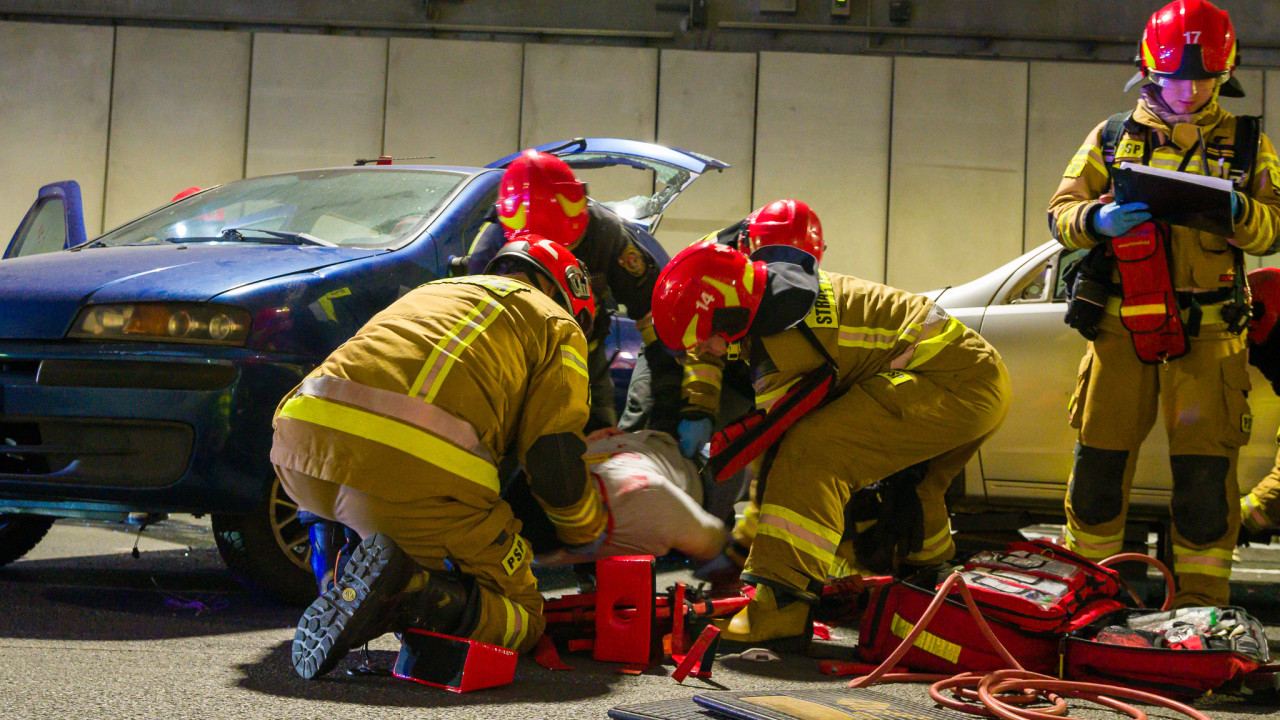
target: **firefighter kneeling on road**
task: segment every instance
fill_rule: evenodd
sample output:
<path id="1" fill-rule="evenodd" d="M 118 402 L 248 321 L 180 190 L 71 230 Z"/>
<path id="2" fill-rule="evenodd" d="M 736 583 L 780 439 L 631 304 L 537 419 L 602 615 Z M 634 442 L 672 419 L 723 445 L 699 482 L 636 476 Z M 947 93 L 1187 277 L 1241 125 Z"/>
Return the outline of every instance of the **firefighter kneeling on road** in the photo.
<path id="1" fill-rule="evenodd" d="M 897 549 L 907 562 L 947 560 L 954 551 L 943 496 L 946 485 L 1003 420 L 1011 396 L 1008 373 L 994 348 L 927 298 L 872 282 L 815 269 L 815 257 L 792 246 L 765 246 L 748 257 L 710 241 L 687 247 L 662 271 L 653 299 L 655 326 L 662 342 L 675 351 L 720 355 L 740 352 L 752 365 L 758 407 L 766 409 L 764 423 L 793 406 L 789 390 L 810 387 L 810 379 L 831 380 L 824 404 L 794 421 L 781 438 L 761 501 L 758 529 L 742 577 L 757 586 L 752 602 L 721 627 L 722 646 L 728 651 L 759 645 L 784 650 L 804 648 L 812 636 L 811 606 L 818 599 L 845 529 L 845 509 L 852 493 L 919 463 L 928 463 L 924 483 L 938 492 L 920 492 L 922 507 L 904 508 L 902 546 Z"/>
<path id="2" fill-rule="evenodd" d="M 583 462 L 583 430 L 589 410 L 584 327 L 592 326 L 594 301 L 580 263 L 562 246 L 533 235 L 506 245 L 487 266 L 488 274 L 431 282 L 407 294 L 374 317 L 287 396 L 277 412 L 271 457 L 285 490 L 308 511 L 350 527 L 364 538 L 345 566 L 345 573 L 302 614 L 291 649 L 295 671 L 308 680 L 330 671 L 347 651 L 385 633 L 412 627 L 499 645 L 521 652 L 532 649 L 543 633 L 542 600 L 530 569 L 531 553 L 509 506 L 501 498 L 496 461 L 513 452 L 526 469 L 532 491 L 566 545 L 589 548 L 606 540 L 609 513 Z"/>

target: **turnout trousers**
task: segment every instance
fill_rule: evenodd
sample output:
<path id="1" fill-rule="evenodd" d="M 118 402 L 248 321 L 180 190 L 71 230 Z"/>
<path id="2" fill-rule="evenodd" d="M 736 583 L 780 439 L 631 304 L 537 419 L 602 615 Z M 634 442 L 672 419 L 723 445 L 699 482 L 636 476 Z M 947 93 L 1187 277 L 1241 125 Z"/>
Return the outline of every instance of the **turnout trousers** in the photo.
<path id="1" fill-rule="evenodd" d="M 929 461 L 929 470 L 917 489 L 924 510 L 924 546 L 904 560 L 921 565 L 949 559 L 955 552 L 944 495 L 950 482 L 1003 420 L 1010 400 L 1010 382 L 1006 368 L 995 354 L 977 357 L 972 367 L 957 373 L 930 373 L 926 366 L 917 371 L 882 373 L 854 384 L 846 393 L 797 421 L 782 438 L 763 493 L 755 535 L 743 574 L 814 599 L 836 562 L 845 522 L 844 508 L 852 493 L 914 464 Z"/>
<path id="2" fill-rule="evenodd" d="M 531 651 L 544 632 L 543 601 L 530 568 L 531 552 L 527 543 L 518 535 L 521 525 L 506 502 L 501 500 L 487 507 L 480 507 L 426 490 L 421 483 L 399 482 L 384 496 L 333 483 L 285 467 L 275 466 L 283 486 L 293 499 L 313 513 L 350 527 L 364 537 L 380 532 L 389 536 L 417 563 L 431 572 L 449 572 L 452 568 L 475 580 L 473 591 L 479 593 L 479 620 L 469 638 L 523 652 Z"/>
<path id="3" fill-rule="evenodd" d="M 1162 408 L 1170 450 L 1173 571 L 1178 579 L 1174 606 L 1227 605 L 1233 551 L 1240 523 L 1236 466 L 1239 447 L 1247 443 L 1252 425 L 1246 395 L 1249 388 L 1245 336 L 1230 333 L 1220 324 L 1202 327 L 1186 355 L 1159 365 L 1143 364 L 1137 357 L 1129 335 L 1115 315 L 1104 316 L 1098 337 L 1090 343 L 1082 360 L 1069 417 L 1079 434 L 1065 505 L 1068 521 L 1067 546 L 1091 559 L 1105 559 L 1121 550 L 1138 449 L 1154 424 L 1158 406 Z"/>

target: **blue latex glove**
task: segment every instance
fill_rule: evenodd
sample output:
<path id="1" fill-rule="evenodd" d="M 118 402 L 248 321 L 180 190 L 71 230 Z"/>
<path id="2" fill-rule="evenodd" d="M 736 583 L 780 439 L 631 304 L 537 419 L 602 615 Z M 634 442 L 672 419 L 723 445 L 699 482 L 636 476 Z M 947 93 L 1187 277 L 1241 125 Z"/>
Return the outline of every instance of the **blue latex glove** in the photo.
<path id="1" fill-rule="evenodd" d="M 1120 237 L 1136 226 L 1150 219 L 1151 216 L 1147 204 L 1138 202 L 1121 205 L 1111 202 L 1102 206 L 1100 210 L 1094 215 L 1093 221 L 1094 229 L 1097 234 L 1109 237 Z"/>
<path id="2" fill-rule="evenodd" d="M 1234 222 L 1240 219 L 1245 204 L 1240 192 L 1233 191 L 1231 198 L 1231 214 Z"/>
<path id="3" fill-rule="evenodd" d="M 711 437 L 713 424 L 711 419 L 701 419 L 697 420 L 681 420 L 677 427 L 678 441 L 680 452 L 684 457 L 693 458 L 702 446 L 708 443 Z"/>

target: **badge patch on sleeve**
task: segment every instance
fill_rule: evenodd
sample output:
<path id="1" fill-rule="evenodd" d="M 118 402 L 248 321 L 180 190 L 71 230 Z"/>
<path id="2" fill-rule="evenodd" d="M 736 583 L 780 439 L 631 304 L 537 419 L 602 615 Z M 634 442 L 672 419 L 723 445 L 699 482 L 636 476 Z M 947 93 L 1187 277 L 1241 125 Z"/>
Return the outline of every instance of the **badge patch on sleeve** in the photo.
<path id="1" fill-rule="evenodd" d="M 896 386 L 912 380 L 912 374 L 899 370 L 891 370 L 882 373 L 878 373 L 877 376 L 882 377 L 889 381 L 891 385 Z"/>
<path id="2" fill-rule="evenodd" d="M 1243 414 L 1241 417 L 1241 433 L 1251 433 L 1253 417 L 1251 414 Z"/>
<path id="3" fill-rule="evenodd" d="M 511 548 L 501 562 L 502 567 L 508 575 L 512 575 L 521 565 L 528 555 L 527 545 L 522 537 L 517 534 L 514 538 Z"/>
<path id="4" fill-rule="evenodd" d="M 647 269 L 647 264 L 643 255 L 633 242 L 628 242 L 627 246 L 618 258 L 618 262 L 631 276 L 640 277 L 644 275 Z"/>

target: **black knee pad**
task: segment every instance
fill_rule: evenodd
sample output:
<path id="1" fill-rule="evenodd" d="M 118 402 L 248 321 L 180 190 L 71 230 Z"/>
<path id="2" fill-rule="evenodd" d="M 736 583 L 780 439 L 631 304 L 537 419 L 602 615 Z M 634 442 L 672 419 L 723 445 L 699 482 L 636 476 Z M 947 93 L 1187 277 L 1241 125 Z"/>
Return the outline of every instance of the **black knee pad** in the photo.
<path id="1" fill-rule="evenodd" d="M 1225 481 L 1230 468 L 1230 458 L 1219 456 L 1195 455 L 1177 455 L 1170 457 L 1173 486 L 1171 509 L 1174 527 L 1185 539 L 1194 544 L 1207 544 L 1222 538 L 1228 531 L 1229 505 Z"/>
<path id="2" fill-rule="evenodd" d="M 1094 448 L 1077 443 L 1074 468 L 1068 493 L 1074 513 L 1087 525 L 1096 525 L 1112 520 L 1120 515 L 1123 505 L 1124 474 L 1129 452 L 1124 450 L 1107 450 Z"/>

